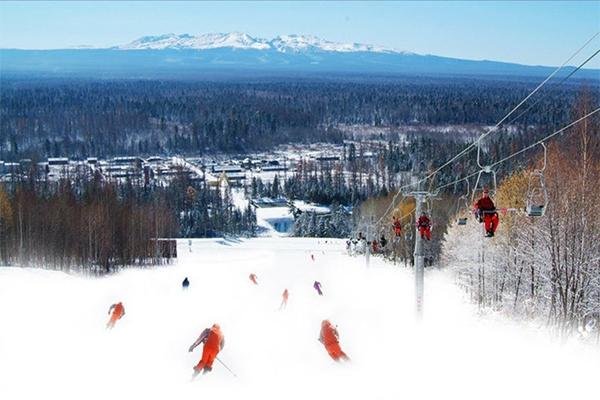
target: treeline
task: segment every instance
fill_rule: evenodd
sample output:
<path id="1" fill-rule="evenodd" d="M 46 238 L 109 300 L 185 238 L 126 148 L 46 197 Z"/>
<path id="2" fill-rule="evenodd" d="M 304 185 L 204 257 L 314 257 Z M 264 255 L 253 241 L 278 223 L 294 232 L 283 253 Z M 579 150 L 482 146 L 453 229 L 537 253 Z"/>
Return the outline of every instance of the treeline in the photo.
<path id="1" fill-rule="evenodd" d="M 295 220 L 293 235 L 300 237 L 314 237 L 337 238 L 347 238 L 351 236 L 353 227 L 351 215 L 341 206 L 336 204 L 331 207 L 331 213 L 324 215 L 319 215 L 313 212 L 303 212 Z"/>
<path id="2" fill-rule="evenodd" d="M 387 189 L 384 181 L 380 177 L 379 172 L 372 168 L 369 172 L 366 164 L 363 170 L 354 169 L 348 172 L 344 170 L 345 161 L 324 163 L 302 160 L 297 163 L 295 172 L 286 178 L 275 177 L 271 182 L 265 183 L 259 178 L 253 177 L 248 190 L 249 194 L 252 198 L 263 197 L 270 197 L 275 198 L 284 196 L 292 200 L 298 199 L 321 204 L 333 204 L 356 205 L 369 197 L 387 194 Z"/>
<path id="3" fill-rule="evenodd" d="M 4 265 L 38 266 L 63 270 L 78 270 L 99 273 L 107 273 L 124 266 L 159 264 L 176 255 L 176 249 L 170 238 L 182 237 L 210 237 L 227 233 L 253 235 L 256 228 L 256 219 L 252 209 L 240 210 L 233 206 L 229 190 L 210 187 L 192 180 L 182 172 L 169 186 L 147 185 L 129 180 L 121 183 L 105 181 L 101 174 L 89 169 L 57 182 L 44 179 L 44 172 L 33 167 L 23 178 L 0 186 L 0 262 Z"/>
<path id="4" fill-rule="evenodd" d="M 528 93 L 537 82 L 527 80 L 512 82 L 454 78 L 434 80 L 401 79 L 390 81 L 365 81 L 307 80 L 263 81 L 244 83 L 151 81 L 92 81 L 88 80 L 24 81 L 3 79 L 0 100 L 0 158 L 7 160 L 61 156 L 77 157 L 134 154 L 203 154 L 211 152 L 244 152 L 267 149 L 281 143 L 300 142 L 340 142 L 346 135 L 336 128 L 339 124 L 377 126 L 460 124 L 494 124 L 502 113 L 509 109 Z M 553 126 L 566 122 L 575 89 L 569 85 L 549 87 L 540 103 L 517 122 L 522 126 Z"/>
<path id="5" fill-rule="evenodd" d="M 250 204 L 244 209 L 239 209 L 233 202 L 230 186 L 212 187 L 207 185 L 203 182 L 192 180 L 188 174 L 180 174 L 165 190 L 173 209 L 177 210 L 179 216 L 180 236 L 188 238 L 209 237 L 219 237 L 230 234 L 245 236 L 255 236 L 257 228 L 256 213 Z"/>
<path id="6" fill-rule="evenodd" d="M 600 215 L 596 206 L 600 201 L 600 195 L 596 186 L 600 179 L 600 120 L 593 117 L 569 129 L 564 137 L 554 143 L 548 150 L 548 164 L 544 175 L 549 201 L 545 217 L 528 217 L 523 213 L 510 213 L 500 218 L 499 235 L 493 241 L 483 238 L 482 229 L 476 224 L 466 227 L 455 227 L 450 230 L 444 250 L 448 265 L 457 269 L 460 283 L 482 307 L 491 307 L 516 316 L 540 319 L 563 334 L 578 331 L 585 336 L 593 336 L 600 341 Z M 497 206 L 524 209 L 529 192 L 530 170 L 524 170 L 509 177 L 500 186 L 496 200 Z M 571 118 L 576 119 L 591 111 L 594 107 L 590 97 L 582 96 Z M 542 160 L 538 159 L 530 168 L 539 168 Z M 535 179 L 533 188 L 541 188 Z"/>
<path id="7" fill-rule="evenodd" d="M 52 269 L 106 273 L 123 266 L 132 265 L 159 264 L 172 254 L 164 248 L 169 244 L 155 239 L 173 237 L 178 231 L 176 216 L 168 206 L 163 193 L 154 193 L 146 197 L 122 195 L 120 186 L 104 182 L 97 174 L 76 182 L 66 180 L 56 183 L 39 184 L 34 180 L 15 182 L 8 188 L 0 186 L 0 259 L 3 265 L 16 264 L 22 266 L 41 266 Z"/>

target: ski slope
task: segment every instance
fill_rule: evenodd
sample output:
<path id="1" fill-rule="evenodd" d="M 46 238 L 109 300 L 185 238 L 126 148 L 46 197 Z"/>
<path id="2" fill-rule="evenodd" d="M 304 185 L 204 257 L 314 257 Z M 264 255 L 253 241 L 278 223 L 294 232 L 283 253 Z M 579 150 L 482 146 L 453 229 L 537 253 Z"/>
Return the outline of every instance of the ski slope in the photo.
<path id="1" fill-rule="evenodd" d="M 195 240 L 190 248 L 186 239 L 179 242 L 179 259 L 176 265 L 144 270 L 129 270 L 109 277 L 90 279 L 47 270 L 0 268 L 0 399 L 336 399 L 513 399 L 596 398 L 600 359 L 598 350 L 575 343 L 557 344 L 539 330 L 522 328 L 497 318 L 481 318 L 455 286 L 448 271 L 427 270 L 425 280 L 425 319 L 420 323 L 415 322 L 412 272 L 372 258 L 368 269 L 363 259 L 346 256 L 342 240 L 287 238 L 259 238 L 239 241 Z M 201 345 L 192 354 L 186 350 L 203 329 L 218 321 L 227 341 L 219 356 L 237 375 L 237 379 L 216 361 L 212 372 L 191 382 L 192 368 L 201 357 Z M 326 317 L 339 327 L 341 348 L 353 359 L 350 363 L 335 364 L 318 341 L 321 320 Z M 108 306 L 122 300 L 126 313 L 112 331 L 105 330 Z M 288 307 L 280 311 L 281 294 L 286 287 L 290 293 Z M 312 286 L 315 279 L 322 283 L 324 297 L 319 297 Z M 187 275 L 191 284 L 187 291 L 181 290 L 181 282 Z M 251 284 L 248 275 L 253 272 L 258 276 L 259 286 Z"/>

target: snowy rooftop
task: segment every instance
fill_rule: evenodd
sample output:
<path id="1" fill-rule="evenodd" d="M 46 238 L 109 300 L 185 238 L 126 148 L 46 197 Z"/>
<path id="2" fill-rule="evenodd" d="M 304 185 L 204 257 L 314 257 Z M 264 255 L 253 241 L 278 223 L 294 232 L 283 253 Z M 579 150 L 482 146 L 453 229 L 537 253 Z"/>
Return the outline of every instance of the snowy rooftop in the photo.
<path id="1" fill-rule="evenodd" d="M 295 200 L 293 203 L 295 207 L 299 210 L 303 212 L 311 212 L 319 214 L 326 214 L 331 212 L 331 211 L 330 207 L 307 202 L 299 200 Z"/>
<path id="2" fill-rule="evenodd" d="M 278 219 L 293 219 L 293 215 L 290 211 L 290 208 L 286 206 L 287 207 L 273 207 L 257 208 L 256 211 L 257 218 L 262 219 L 268 221 L 272 221 Z"/>

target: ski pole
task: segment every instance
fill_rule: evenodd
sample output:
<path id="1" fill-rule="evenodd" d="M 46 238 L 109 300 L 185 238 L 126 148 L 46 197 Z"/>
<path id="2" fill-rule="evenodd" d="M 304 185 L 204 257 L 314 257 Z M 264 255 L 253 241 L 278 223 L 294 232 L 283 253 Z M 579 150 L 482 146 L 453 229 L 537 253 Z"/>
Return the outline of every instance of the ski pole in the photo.
<path id="1" fill-rule="evenodd" d="M 237 378 L 237 375 L 224 363 L 217 357 L 216 356 L 216 360 L 220 362 L 233 376 Z"/>

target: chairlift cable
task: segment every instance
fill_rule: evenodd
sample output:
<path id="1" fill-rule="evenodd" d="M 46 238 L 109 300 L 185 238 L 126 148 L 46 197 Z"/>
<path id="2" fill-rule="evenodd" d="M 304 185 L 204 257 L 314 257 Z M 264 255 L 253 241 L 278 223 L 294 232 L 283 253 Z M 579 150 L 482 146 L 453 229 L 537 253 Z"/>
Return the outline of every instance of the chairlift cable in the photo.
<path id="1" fill-rule="evenodd" d="M 475 141 L 439 167 L 434 171 L 415 183 L 411 183 L 401 186 L 392 199 L 390 204 L 384 213 L 375 224 L 377 227 L 393 207 L 398 196 L 401 194 L 402 190 L 415 185 L 419 185 L 433 176 L 438 172 L 471 150 L 476 146 L 478 146 L 482 139 L 486 137 L 494 131 L 511 115 L 527 101 L 532 96 L 538 91 L 555 75 L 569 62 L 576 56 L 593 40 L 600 34 L 600 31 L 598 31 L 567 59 L 558 67 L 517 105 L 496 124 L 496 125 L 485 132 Z M 580 67 L 574 70 L 568 77 L 572 76 Z M 478 172 L 469 176 L 473 176 L 480 172 Z M 592 57 L 596 55 L 597 51 Z"/>
<path id="2" fill-rule="evenodd" d="M 539 145 L 543 143 L 549 139 L 563 132 L 567 129 L 586 119 L 591 116 L 600 111 L 600 106 L 594 110 L 576 120 L 572 122 L 560 129 L 548 135 L 528 146 L 519 150 L 504 158 L 488 166 L 492 168 L 518 155 Z M 452 185 L 457 183 L 463 180 L 468 179 L 478 174 L 481 171 L 479 170 L 471 174 L 440 186 L 436 187 L 436 191 Z"/>
<path id="3" fill-rule="evenodd" d="M 600 48 L 598 50 L 577 67 L 557 84 L 557 87 L 561 85 L 580 69 L 588 62 L 592 59 L 600 52 Z M 511 124 L 525 114 L 532 108 L 542 100 L 547 97 L 547 93 L 540 97 L 534 102 L 526 109 L 517 116 L 508 122 L 507 125 Z"/>

